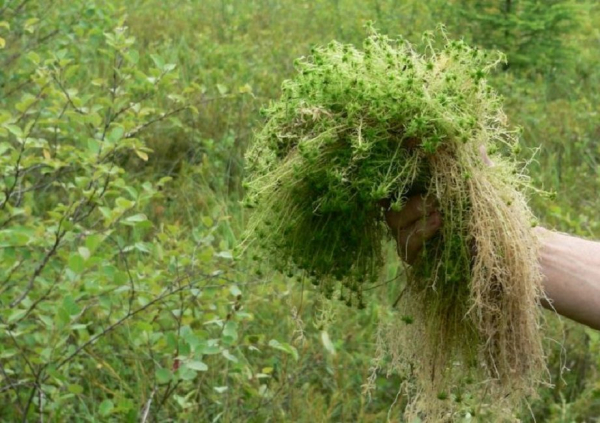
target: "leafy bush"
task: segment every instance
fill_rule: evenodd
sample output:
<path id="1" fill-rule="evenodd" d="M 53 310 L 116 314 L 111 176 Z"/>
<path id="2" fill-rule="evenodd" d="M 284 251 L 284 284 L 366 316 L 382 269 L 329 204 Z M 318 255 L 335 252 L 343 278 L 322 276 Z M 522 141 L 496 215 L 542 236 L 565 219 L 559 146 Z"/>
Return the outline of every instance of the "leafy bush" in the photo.
<path id="1" fill-rule="evenodd" d="M 168 129 L 172 117 L 181 112 L 195 112 L 190 100 L 196 89 L 180 87 L 176 66 L 152 54 L 153 66 L 143 73 L 137 65 L 141 57 L 123 21 L 104 15 L 103 9 L 89 2 L 83 10 L 73 4 L 49 22 L 40 17 L 44 5 L 9 10 L 10 24 L 0 25 L 10 31 L 4 38 L 0 61 L 11 66 L 3 69 L 5 89 L 12 94 L 3 97 L 0 108 L 0 264 L 0 373 L 2 377 L 0 418 L 7 422 L 45 416 L 55 421 L 78 418 L 86 420 L 104 419 L 113 416 L 130 421 L 147 418 L 148 413 L 186 416 L 194 395 L 215 396 L 211 386 L 195 385 L 197 378 L 221 361 L 230 362 L 230 372 L 245 367 L 236 354 L 239 324 L 248 316 L 240 311 L 241 291 L 231 281 L 237 277 L 227 245 L 214 239 L 220 223 L 207 215 L 194 227 L 182 222 L 151 222 L 146 213 L 165 200 L 163 194 L 171 178 L 140 179 L 123 167 L 133 159 L 145 163 L 151 153 L 143 138 L 146 131 L 157 126 Z M 89 18 L 71 28 L 50 30 L 48 26 L 82 14 Z M 44 31 L 57 32 L 52 42 L 42 43 Z M 159 96 L 171 99 L 163 109 L 155 101 Z M 35 46 L 24 53 L 23 46 Z M 178 411 L 162 411 L 175 406 Z"/>

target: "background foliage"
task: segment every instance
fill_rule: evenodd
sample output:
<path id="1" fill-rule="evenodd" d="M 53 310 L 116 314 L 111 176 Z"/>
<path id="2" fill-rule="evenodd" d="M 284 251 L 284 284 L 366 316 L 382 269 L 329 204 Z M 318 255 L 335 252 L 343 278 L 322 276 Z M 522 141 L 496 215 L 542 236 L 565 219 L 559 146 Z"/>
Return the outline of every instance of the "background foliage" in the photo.
<path id="1" fill-rule="evenodd" d="M 294 72 L 293 59 L 332 39 L 357 43 L 364 37 L 363 23 L 371 19 L 382 32 L 401 34 L 418 43 L 418 35 L 443 21 L 450 35 L 507 53 L 507 64 L 495 73 L 493 83 L 505 96 L 507 113 L 523 130 L 523 159 L 531 159 L 530 174 L 537 186 L 556 192 L 555 200 L 531 199 L 543 226 L 600 239 L 600 173 L 598 55 L 600 12 L 594 0 L 506 0 L 502 1 L 330 0 L 177 0 L 80 0 L 0 0 L 0 385 L 0 421 L 379 421 L 402 414 L 402 396 L 392 408 L 401 379 L 379 373 L 371 398 L 360 395 L 374 357 L 377 321 L 393 318 L 391 303 L 399 291 L 397 283 L 382 284 L 361 312 L 323 301 L 295 280 L 272 274 L 244 259 L 235 260 L 233 251 L 246 219 L 238 205 L 243 153 L 260 121 L 259 108 L 279 95 L 280 82 Z M 600 414 L 600 338 L 597 333 L 548 315 L 547 350 L 554 386 L 541 390 L 521 419 L 554 422 L 595 421 Z M 485 404 L 472 404 L 466 398 L 463 407 L 474 419 L 485 414 Z M 402 272 L 392 252 L 386 281 Z"/>

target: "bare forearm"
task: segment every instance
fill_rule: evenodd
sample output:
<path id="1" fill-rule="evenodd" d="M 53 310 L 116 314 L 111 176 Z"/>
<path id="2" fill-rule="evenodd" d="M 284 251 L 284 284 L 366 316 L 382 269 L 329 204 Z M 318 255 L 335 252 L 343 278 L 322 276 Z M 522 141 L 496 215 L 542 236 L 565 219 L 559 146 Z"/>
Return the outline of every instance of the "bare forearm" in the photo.
<path id="1" fill-rule="evenodd" d="M 561 315 L 594 328 L 600 330 L 600 243 L 585 240 L 545 230 L 540 228 L 539 233 L 542 244 L 540 261 L 544 280 L 544 289 L 551 303 L 543 306 L 556 310 Z"/>
<path id="2" fill-rule="evenodd" d="M 543 283 L 548 300 L 542 302 L 545 307 L 553 310 L 566 317 L 594 328 L 600 330 L 600 243 L 589 241 L 540 228 L 536 228 L 542 244 L 540 262 L 544 278 Z M 442 224 L 442 217 L 435 209 L 435 201 L 417 196 L 413 196 L 407 202 L 403 210 L 399 212 L 387 210 L 385 214 L 386 221 L 396 239 L 400 257 L 409 263 L 417 256 L 424 243 L 436 234 Z"/>

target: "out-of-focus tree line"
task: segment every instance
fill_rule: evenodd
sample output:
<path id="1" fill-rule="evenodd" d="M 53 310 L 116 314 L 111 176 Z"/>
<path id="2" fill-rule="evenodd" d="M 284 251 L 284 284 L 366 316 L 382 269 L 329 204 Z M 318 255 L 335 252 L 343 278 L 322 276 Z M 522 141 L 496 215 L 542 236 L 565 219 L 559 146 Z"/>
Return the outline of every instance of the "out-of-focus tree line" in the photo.
<path id="1" fill-rule="evenodd" d="M 600 120 L 600 4 L 593 0 L 325 0 L 303 1 L 281 0 L 80 0 L 0 0 L 0 421 L 202 421 L 225 422 L 382 421 L 402 415 L 403 397 L 395 398 L 402 380 L 396 375 L 379 374 L 371 398 L 360 395 L 374 357 L 377 322 L 397 318 L 391 304 L 400 291 L 399 283 L 385 284 L 372 292 L 365 311 L 326 302 L 296 281 L 257 267 L 244 257 L 235 259 L 246 216 L 238 203 L 242 196 L 243 154 L 260 122 L 259 108 L 279 95 L 281 82 L 294 74 L 293 59 L 332 39 L 360 44 L 370 19 L 381 32 L 419 42 L 422 33 L 443 24 L 449 37 L 460 37 L 483 48 L 504 51 L 507 61 L 495 71 L 492 83 L 504 96 L 509 119 L 522 128 L 522 153 L 534 185 L 556 195 L 532 197 L 531 203 L 543 226 L 587 237 L 600 239 Z M 516 415 L 524 421 L 566 422 L 595 421 L 600 415 L 600 334 L 548 314 L 545 331 L 552 386 L 542 388 Z M 484 404 L 453 396 L 447 401 L 461 401 L 463 421 L 493 421 Z M 393 280 L 402 268 L 390 251 L 390 267 L 381 280 Z"/>

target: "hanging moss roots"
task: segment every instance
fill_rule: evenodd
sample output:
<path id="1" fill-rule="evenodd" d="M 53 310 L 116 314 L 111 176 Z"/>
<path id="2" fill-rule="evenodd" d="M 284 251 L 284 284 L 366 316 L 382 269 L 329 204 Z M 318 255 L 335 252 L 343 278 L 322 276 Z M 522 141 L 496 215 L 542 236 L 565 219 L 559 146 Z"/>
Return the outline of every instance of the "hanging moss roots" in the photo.
<path id="1" fill-rule="evenodd" d="M 327 295 L 342 299 L 351 306 L 364 307 L 363 290 L 377 281 L 384 266 L 384 248 L 391 235 L 385 224 L 382 200 L 393 210 L 401 210 L 408 198 L 415 195 L 434 198 L 444 221 L 438 235 L 424 245 L 419 259 L 410 267 L 395 322 L 382 329 L 386 352 L 397 370 L 406 369 L 417 382 L 406 414 L 437 422 L 450 415 L 448 393 L 466 378 L 496 406 L 508 407 L 533 394 L 545 371 L 540 330 L 541 275 L 538 266 L 538 242 L 532 229 L 533 218 L 523 193 L 528 181 L 515 157 L 519 132 L 509 126 L 500 99 L 485 78 L 501 58 L 440 35 L 426 33 L 421 54 L 406 40 L 389 38 L 371 30 L 361 49 L 335 42 L 312 50 L 310 56 L 296 60 L 297 75 L 282 84 L 282 97 L 264 109 L 265 123 L 247 154 L 246 205 L 254 209 L 244 243 L 258 245 L 273 268 L 291 275 L 304 274 Z M 481 156 L 484 148 L 490 159 Z"/>

